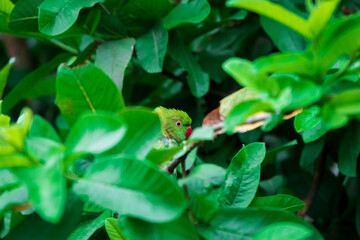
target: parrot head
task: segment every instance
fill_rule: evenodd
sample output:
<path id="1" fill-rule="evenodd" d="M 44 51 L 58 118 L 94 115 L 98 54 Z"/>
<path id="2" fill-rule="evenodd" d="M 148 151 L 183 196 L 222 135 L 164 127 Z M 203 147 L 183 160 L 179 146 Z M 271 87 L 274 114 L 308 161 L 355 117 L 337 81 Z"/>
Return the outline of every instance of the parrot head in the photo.
<path id="1" fill-rule="evenodd" d="M 174 109 L 168 109 L 160 106 L 160 107 L 155 108 L 154 111 L 159 115 L 161 123 L 162 130 L 162 134 L 167 137 L 171 139 L 173 139 L 178 143 L 180 143 L 189 138 L 192 133 L 192 130 L 191 125 L 192 121 L 188 114 L 183 111 Z"/>

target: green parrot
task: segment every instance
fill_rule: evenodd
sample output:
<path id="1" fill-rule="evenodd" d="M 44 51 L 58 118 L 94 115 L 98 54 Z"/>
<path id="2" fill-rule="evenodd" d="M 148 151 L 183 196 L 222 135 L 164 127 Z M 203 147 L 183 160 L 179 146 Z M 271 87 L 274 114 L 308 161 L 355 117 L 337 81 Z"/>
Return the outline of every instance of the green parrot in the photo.
<path id="1" fill-rule="evenodd" d="M 153 110 L 158 114 L 160 118 L 162 131 L 162 135 L 155 145 L 155 148 L 159 149 L 172 147 L 177 146 L 192 135 L 192 130 L 191 125 L 192 121 L 188 114 L 183 111 L 174 109 L 169 109 L 159 106 Z"/>

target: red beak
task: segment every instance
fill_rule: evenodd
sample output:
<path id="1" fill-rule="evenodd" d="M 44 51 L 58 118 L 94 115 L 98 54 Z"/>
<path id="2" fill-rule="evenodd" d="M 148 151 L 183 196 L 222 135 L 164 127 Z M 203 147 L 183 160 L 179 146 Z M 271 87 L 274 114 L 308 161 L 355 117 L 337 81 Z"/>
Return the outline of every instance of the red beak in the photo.
<path id="1" fill-rule="evenodd" d="M 190 127 L 189 126 L 186 130 L 186 134 L 184 135 L 186 135 L 186 139 L 187 139 L 191 136 L 192 132 L 192 128 Z"/>

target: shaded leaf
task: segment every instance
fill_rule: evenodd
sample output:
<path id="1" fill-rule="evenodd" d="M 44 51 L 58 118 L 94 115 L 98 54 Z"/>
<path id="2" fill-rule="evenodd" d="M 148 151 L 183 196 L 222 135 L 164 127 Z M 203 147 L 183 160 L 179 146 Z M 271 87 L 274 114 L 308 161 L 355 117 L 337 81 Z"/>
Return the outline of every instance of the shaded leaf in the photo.
<path id="1" fill-rule="evenodd" d="M 52 36 L 58 35 L 64 32 L 70 28 L 75 22 L 78 17 L 79 13 L 82 8 L 86 8 L 91 7 L 100 2 L 104 2 L 104 0 L 46 0 L 40 4 L 39 9 L 39 20 L 38 18 L 39 26 L 39 30 L 43 33 Z"/>
<path id="2" fill-rule="evenodd" d="M 95 112 L 98 110 L 103 110 L 111 112 L 116 112 L 121 110 L 124 106 L 123 98 L 121 93 L 117 88 L 114 82 L 100 69 L 88 61 L 85 65 L 78 67 L 72 68 L 62 65 L 58 68 L 56 87 L 56 101 L 63 115 L 71 126 L 83 112 L 90 111 Z"/>
<path id="3" fill-rule="evenodd" d="M 250 207 L 257 207 L 261 208 L 266 207 L 270 207 L 277 208 L 290 211 L 297 211 L 302 209 L 305 207 L 305 203 L 301 200 L 297 198 L 290 195 L 283 194 L 279 194 L 277 195 L 261 197 L 255 197 L 252 202 L 251 201 Z"/>
<path id="4" fill-rule="evenodd" d="M 138 38 L 136 44 L 136 50 L 137 56 L 139 60 L 140 65 L 144 68 L 144 70 L 150 73 L 156 73 L 161 72 L 163 68 L 163 64 L 166 52 L 168 41 L 168 32 L 164 27 L 162 22 L 158 22 L 155 26 L 151 28 L 148 32 Z"/>
<path id="5" fill-rule="evenodd" d="M 199 64 L 191 53 L 186 48 L 184 43 L 177 34 L 176 36 L 171 36 L 168 47 L 168 52 L 173 59 L 179 62 L 182 67 L 187 71 L 187 79 L 191 92 L 195 97 L 199 98 L 203 96 L 208 92 L 210 85 L 209 74 L 205 73 L 201 68 Z"/>
<path id="6" fill-rule="evenodd" d="M 222 185 L 217 201 L 223 207 L 233 207 L 244 208 L 248 206 L 254 197 L 257 190 L 260 178 L 260 164 L 264 159 L 266 151 L 264 143 L 252 143 L 248 145 L 243 147 L 233 158 L 226 172 L 225 181 Z"/>
<path id="7" fill-rule="evenodd" d="M 95 64 L 101 69 L 113 80 L 120 91 L 122 90 L 124 74 L 126 68 L 130 60 L 132 55 L 135 42 L 135 39 L 131 38 L 126 39 L 110 41 L 104 43 L 99 46 L 96 51 L 96 57 Z"/>
<path id="8" fill-rule="evenodd" d="M 196 1 L 192 1 L 185 3 L 181 3 L 171 10 L 163 19 L 164 24 L 167 29 L 171 29 L 175 27 L 184 23 L 199 23 L 203 21 L 210 13 L 211 8 L 209 3 L 205 0 L 198 0 Z"/>
<path id="9" fill-rule="evenodd" d="M 73 191 L 87 200 L 105 208 L 115 210 L 122 214 L 135 217 L 152 222 L 163 222 L 170 221 L 180 216 L 185 209 L 186 205 L 186 201 L 183 192 L 171 178 L 166 173 L 162 172 L 155 166 L 144 161 L 118 156 L 114 156 L 101 159 L 96 159 L 83 179 L 77 180 L 73 187 Z"/>

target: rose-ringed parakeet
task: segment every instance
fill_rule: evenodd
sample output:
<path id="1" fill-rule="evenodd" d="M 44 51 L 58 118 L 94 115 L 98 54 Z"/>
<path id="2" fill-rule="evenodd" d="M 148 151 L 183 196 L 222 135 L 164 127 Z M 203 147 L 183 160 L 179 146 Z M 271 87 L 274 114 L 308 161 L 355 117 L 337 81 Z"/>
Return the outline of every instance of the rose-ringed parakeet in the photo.
<path id="1" fill-rule="evenodd" d="M 191 135 L 192 131 L 191 125 L 192 121 L 188 114 L 183 111 L 174 109 L 168 109 L 160 106 L 153 110 L 158 114 L 160 118 L 162 131 L 162 135 L 154 147 L 159 149 L 163 148 L 167 148 L 177 146 L 185 140 Z"/>

